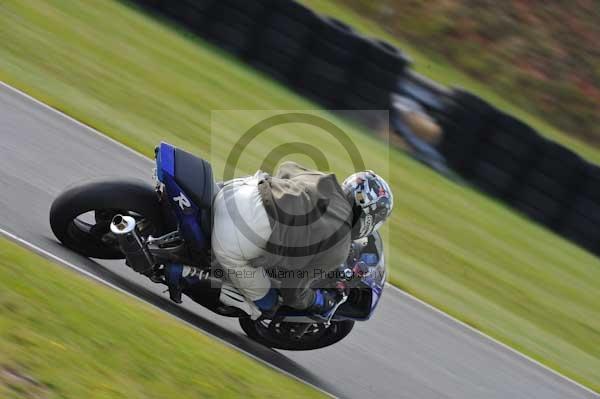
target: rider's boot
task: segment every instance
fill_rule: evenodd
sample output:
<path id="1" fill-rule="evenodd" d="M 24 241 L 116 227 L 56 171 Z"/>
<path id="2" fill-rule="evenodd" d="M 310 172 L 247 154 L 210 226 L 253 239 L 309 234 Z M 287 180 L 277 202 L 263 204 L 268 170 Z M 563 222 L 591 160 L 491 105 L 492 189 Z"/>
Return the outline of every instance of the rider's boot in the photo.
<path id="1" fill-rule="evenodd" d="M 256 306 L 261 310 L 263 318 L 271 319 L 276 313 L 280 306 L 282 301 L 280 299 L 278 290 L 274 288 L 270 288 L 267 292 L 264 297 L 258 300 L 253 301 Z"/>
<path id="2" fill-rule="evenodd" d="M 182 304 L 182 294 L 183 290 L 186 286 L 186 277 L 192 278 L 190 277 L 198 276 L 199 270 L 193 267 L 187 266 L 180 264 L 173 263 L 173 264 L 166 265 L 164 272 L 165 281 L 168 287 L 170 299 L 178 304 Z"/>
<path id="3" fill-rule="evenodd" d="M 233 285 L 227 282 L 223 282 L 221 289 L 219 300 L 227 307 L 234 307 L 240 309 L 247 314 L 254 320 L 258 319 L 262 314 L 261 310 L 258 307 L 253 301 L 249 300 Z"/>
<path id="4" fill-rule="evenodd" d="M 165 278 L 169 291 L 169 295 L 171 300 L 176 303 L 181 304 L 182 302 L 182 285 L 184 266 L 180 264 L 171 264 L 166 266 L 165 274 Z"/>

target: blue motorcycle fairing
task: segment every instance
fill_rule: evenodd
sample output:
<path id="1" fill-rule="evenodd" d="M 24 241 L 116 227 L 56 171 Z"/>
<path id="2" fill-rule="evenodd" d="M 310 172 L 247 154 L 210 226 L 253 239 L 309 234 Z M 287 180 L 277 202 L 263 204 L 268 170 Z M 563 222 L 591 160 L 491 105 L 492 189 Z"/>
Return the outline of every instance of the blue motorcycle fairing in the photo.
<path id="1" fill-rule="evenodd" d="M 384 262 L 383 252 L 376 265 L 369 267 L 369 272 L 360 279 L 363 289 L 368 288 L 371 294 L 369 303 L 364 303 L 358 308 L 363 317 L 357 317 L 355 311 L 349 310 L 345 307 L 357 305 L 348 303 L 342 305 L 332 320 L 336 321 L 343 320 L 349 320 L 364 321 L 370 319 L 374 312 L 381 298 L 386 279 L 386 270 Z M 313 315 L 301 310 L 296 310 L 291 308 L 278 312 L 278 316 L 288 317 L 292 318 L 305 316 L 318 321 L 326 319 L 319 315 Z"/>
<path id="2" fill-rule="evenodd" d="M 366 285 L 371 288 L 372 295 L 371 306 L 371 310 L 368 317 L 370 317 L 373 313 L 378 304 L 382 294 L 386 278 L 386 274 L 385 269 L 381 270 L 381 275 L 378 275 L 379 271 L 372 275 L 370 274 L 362 278 L 362 282 Z"/>
<path id="3" fill-rule="evenodd" d="M 369 272 L 362 277 L 362 283 L 371 288 L 372 295 L 371 302 L 371 307 L 369 317 L 372 315 L 380 300 L 386 282 L 387 272 L 385 264 L 385 258 L 383 244 L 383 240 L 379 232 L 374 232 L 372 236 L 378 257 L 376 265 L 373 266 L 369 265 Z"/>
<path id="4" fill-rule="evenodd" d="M 198 251 L 205 249 L 208 241 L 201 229 L 200 224 L 202 215 L 199 207 L 191 201 L 184 191 L 179 186 L 175 180 L 175 148 L 167 143 L 161 142 L 156 158 L 156 175 L 158 180 L 164 185 L 166 195 L 169 199 L 170 207 L 175 213 L 179 224 L 182 235 L 187 244 L 193 249 Z"/>

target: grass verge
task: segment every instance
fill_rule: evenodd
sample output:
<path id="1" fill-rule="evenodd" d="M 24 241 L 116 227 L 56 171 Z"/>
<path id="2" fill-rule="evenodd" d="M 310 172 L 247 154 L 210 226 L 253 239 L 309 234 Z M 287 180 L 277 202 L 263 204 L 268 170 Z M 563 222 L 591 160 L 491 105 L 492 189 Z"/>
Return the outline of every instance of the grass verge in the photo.
<path id="1" fill-rule="evenodd" d="M 0 237 L 0 397 L 5 398 L 212 398 L 235 397 L 269 398 L 290 397 L 321 397 L 320 393 L 251 359 L 231 348 L 184 325 L 175 319 L 134 299 L 76 275 Z"/>
<path id="2" fill-rule="evenodd" d="M 232 145 L 255 115 L 248 113 L 221 120 L 210 140 L 210 111 L 218 109 L 311 109 L 315 106 L 218 50 L 118 2 L 97 0 L 93 7 L 76 1 L 7 0 L 0 5 L 3 44 L 0 48 L 0 78 L 149 156 L 158 140 L 166 140 L 200 154 L 212 154 L 211 160 L 220 170 Z M 396 193 L 395 211 L 389 225 L 386 241 L 391 282 L 481 330 L 587 385 L 600 391 L 600 286 L 600 260 L 516 214 L 509 209 L 469 188 L 453 184 L 395 150 L 389 154 L 390 169 L 386 175 Z M 253 147 L 244 152 L 240 170 L 250 172 L 260 166 L 266 150 L 283 143 L 305 140 L 311 134 L 304 125 L 288 125 L 270 135 L 260 136 Z M 369 167 L 378 171 L 387 170 L 387 145 L 358 129 L 339 122 L 361 150 Z M 342 166 L 343 156 L 334 144 L 316 136 L 312 142 L 329 151 L 331 168 L 342 176 L 348 173 Z"/>

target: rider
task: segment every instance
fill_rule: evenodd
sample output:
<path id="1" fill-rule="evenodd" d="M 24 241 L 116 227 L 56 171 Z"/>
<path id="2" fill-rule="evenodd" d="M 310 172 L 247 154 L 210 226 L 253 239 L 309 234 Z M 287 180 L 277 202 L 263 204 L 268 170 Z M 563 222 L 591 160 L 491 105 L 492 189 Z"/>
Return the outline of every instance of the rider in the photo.
<path id="1" fill-rule="evenodd" d="M 220 299 L 224 304 L 240 308 L 256 319 L 263 312 L 272 312 L 281 304 L 280 293 L 285 305 L 298 309 L 306 309 L 324 315 L 335 305 L 335 294 L 328 290 L 311 288 L 310 283 L 345 262 L 352 240 L 367 237 L 379 228 L 390 214 L 393 206 L 393 197 L 388 183 L 372 171 L 364 171 L 352 174 L 340 185 L 334 175 L 311 170 L 293 162 L 284 162 L 273 176 L 260 171 L 254 175 L 229 181 L 216 195 L 213 204 L 213 216 L 212 249 L 218 263 L 223 267 L 227 283 L 223 284 Z M 272 286 L 268 270 L 279 270 L 275 277 L 283 282 L 279 291 Z"/>

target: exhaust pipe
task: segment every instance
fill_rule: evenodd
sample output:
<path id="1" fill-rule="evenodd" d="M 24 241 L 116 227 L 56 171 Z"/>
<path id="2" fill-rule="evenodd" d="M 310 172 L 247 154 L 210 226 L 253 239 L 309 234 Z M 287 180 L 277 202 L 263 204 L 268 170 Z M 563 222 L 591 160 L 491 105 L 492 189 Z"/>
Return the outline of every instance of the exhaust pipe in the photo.
<path id="1" fill-rule="evenodd" d="M 112 222 L 110 228 L 112 233 L 117 235 L 121 235 L 131 233 L 135 229 L 136 223 L 134 218 L 130 216 L 123 216 L 119 214 L 113 217 Z"/>
<path id="2" fill-rule="evenodd" d="M 138 233 L 136 229 L 136 222 L 134 218 L 130 216 L 125 216 L 118 214 L 112 218 L 110 228 L 111 232 L 116 235 L 121 251 L 125 254 L 128 265 L 134 270 L 139 273 L 144 274 L 151 272 L 154 264 L 153 259 Z"/>

